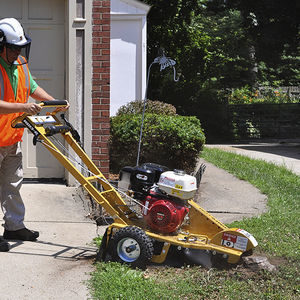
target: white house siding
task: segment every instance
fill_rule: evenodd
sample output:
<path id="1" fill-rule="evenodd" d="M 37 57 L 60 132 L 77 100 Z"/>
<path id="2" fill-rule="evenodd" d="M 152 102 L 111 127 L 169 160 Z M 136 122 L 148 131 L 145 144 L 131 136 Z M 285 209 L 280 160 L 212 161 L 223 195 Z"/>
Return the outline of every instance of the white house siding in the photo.
<path id="1" fill-rule="evenodd" d="M 132 0 L 111 0 L 111 75 L 110 114 L 111 116 L 115 115 L 119 107 L 131 101 L 136 100 L 143 99 L 145 91 L 146 83 L 146 18 L 150 7 L 138 1 Z"/>

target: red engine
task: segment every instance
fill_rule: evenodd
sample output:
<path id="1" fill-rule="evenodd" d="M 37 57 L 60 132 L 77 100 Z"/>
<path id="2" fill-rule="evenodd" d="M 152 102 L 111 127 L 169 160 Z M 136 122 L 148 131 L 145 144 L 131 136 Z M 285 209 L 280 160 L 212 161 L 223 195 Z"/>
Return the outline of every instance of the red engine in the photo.
<path id="1" fill-rule="evenodd" d="M 142 209 L 144 218 L 150 229 L 156 232 L 168 234 L 175 232 L 182 224 L 185 217 L 188 214 L 189 210 L 186 206 L 186 200 L 190 198 L 183 197 L 185 193 L 191 194 L 191 190 L 196 190 L 196 178 L 189 179 L 193 176 L 187 175 L 182 171 L 167 172 L 169 168 L 153 163 L 146 163 L 140 166 L 130 167 L 124 167 L 120 172 L 120 178 L 118 186 L 121 190 L 130 190 L 134 192 L 134 198 L 141 202 L 145 207 Z M 175 194 L 171 193 L 172 189 L 176 187 L 176 184 L 182 187 Z M 162 185 L 162 189 L 159 188 L 159 184 L 162 174 L 164 174 Z M 181 185 L 185 185 L 184 189 Z"/>
<path id="2" fill-rule="evenodd" d="M 155 231 L 163 233 L 171 233 L 177 230 L 182 223 L 186 215 L 189 211 L 189 209 L 183 205 L 169 199 L 163 199 L 152 193 L 152 195 L 147 196 L 144 203 L 145 207 L 143 211 L 146 221 L 150 228 Z"/>

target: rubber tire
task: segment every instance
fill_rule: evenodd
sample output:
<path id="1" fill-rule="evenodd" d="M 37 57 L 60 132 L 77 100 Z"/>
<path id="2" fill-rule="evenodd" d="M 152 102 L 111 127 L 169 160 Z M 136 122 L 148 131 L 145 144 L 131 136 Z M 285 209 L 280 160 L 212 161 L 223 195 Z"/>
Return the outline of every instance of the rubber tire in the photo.
<path id="1" fill-rule="evenodd" d="M 145 232 L 141 229 L 137 227 L 133 226 L 128 226 L 123 228 L 122 228 L 115 233 L 112 237 L 109 244 L 109 252 L 111 256 L 111 260 L 114 261 L 124 263 L 131 266 L 131 267 L 136 268 L 145 269 L 147 265 L 150 261 L 153 255 L 154 251 L 153 243 L 149 236 L 147 236 Z M 135 260 L 130 262 L 126 261 L 121 257 L 119 256 L 118 252 L 118 248 L 122 242 L 122 241 L 128 239 L 126 238 L 132 239 L 136 241 L 139 247 L 140 251 L 139 256 Z"/>
<path id="2" fill-rule="evenodd" d="M 107 228 L 104 235 L 103 235 L 101 243 L 98 251 L 96 255 L 96 261 L 105 261 L 106 257 L 107 247 L 106 243 L 107 239 L 107 236 L 108 228 Z"/>

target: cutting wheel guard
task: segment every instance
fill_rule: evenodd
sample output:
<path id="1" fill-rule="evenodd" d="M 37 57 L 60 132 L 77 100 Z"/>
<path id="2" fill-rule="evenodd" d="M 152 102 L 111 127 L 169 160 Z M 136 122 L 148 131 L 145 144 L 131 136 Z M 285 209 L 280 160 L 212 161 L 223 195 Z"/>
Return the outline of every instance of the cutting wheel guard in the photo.
<path id="1" fill-rule="evenodd" d="M 214 254 L 219 253 L 230 263 L 237 263 L 242 255 L 250 254 L 257 245 L 257 242 L 251 234 L 244 230 L 237 228 L 229 228 L 207 212 L 191 199 L 187 200 L 188 214 L 188 221 L 184 222 L 177 232 L 170 234 L 166 234 L 155 232 L 149 229 L 144 219 L 139 216 L 135 211 L 130 208 L 123 193 L 114 188 L 97 167 L 82 148 L 79 141 L 79 135 L 70 123 L 65 119 L 64 114 L 59 118 L 55 109 L 66 106 L 67 102 L 63 100 L 54 100 L 41 102 L 42 107 L 52 107 L 54 111 L 44 116 L 40 115 L 33 116 L 26 114 L 21 115 L 12 122 L 12 128 L 26 127 L 34 134 L 34 144 L 40 142 L 74 177 L 96 202 L 102 206 L 115 222 L 107 227 L 107 238 L 103 238 L 102 242 L 103 254 L 111 248 L 110 237 L 116 242 L 115 233 L 121 230 L 122 238 L 117 244 L 120 250 L 125 245 L 133 240 L 141 240 L 144 235 L 141 231 L 137 236 L 131 234 L 136 231 L 133 227 L 143 231 L 152 241 L 156 241 L 162 245 L 160 253 L 152 253 L 150 242 L 145 246 L 142 242 L 140 246 L 141 252 L 146 247 L 152 255 L 151 262 L 161 263 L 165 260 L 170 246 L 202 250 L 207 250 Z M 80 160 L 79 162 L 72 158 L 69 149 L 72 149 Z M 58 142 L 55 136 L 60 135 L 66 143 Z M 133 253 L 137 256 L 137 250 Z M 140 258 L 134 256 L 138 261 Z M 69 148 L 63 145 L 69 145 Z"/>

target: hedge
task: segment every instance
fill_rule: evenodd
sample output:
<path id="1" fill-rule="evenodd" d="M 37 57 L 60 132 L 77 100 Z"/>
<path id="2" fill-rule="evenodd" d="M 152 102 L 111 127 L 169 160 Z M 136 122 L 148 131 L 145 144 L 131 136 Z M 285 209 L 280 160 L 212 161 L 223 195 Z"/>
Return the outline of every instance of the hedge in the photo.
<path id="1" fill-rule="evenodd" d="M 171 115 L 176 115 L 176 109 L 173 105 L 159 101 L 155 100 L 149 100 L 149 98 L 146 102 L 146 113 L 156 114 Z M 144 101 L 140 100 L 135 100 L 124 105 L 119 108 L 116 115 L 131 114 L 141 114 L 143 113 L 144 105 Z"/>
<path id="2" fill-rule="evenodd" d="M 163 115 L 153 114 L 145 114 L 142 142 L 140 157 L 140 164 L 148 162 L 160 164 L 168 167 L 172 169 L 177 168 L 190 172 L 194 170 L 197 160 L 205 142 L 205 136 L 201 127 L 200 121 L 195 117 Z M 109 143 L 110 153 L 110 168 L 111 172 L 118 172 L 123 166 L 136 166 L 137 153 L 141 122 L 142 116 L 134 114 L 117 115 L 111 118 L 111 135 Z"/>

